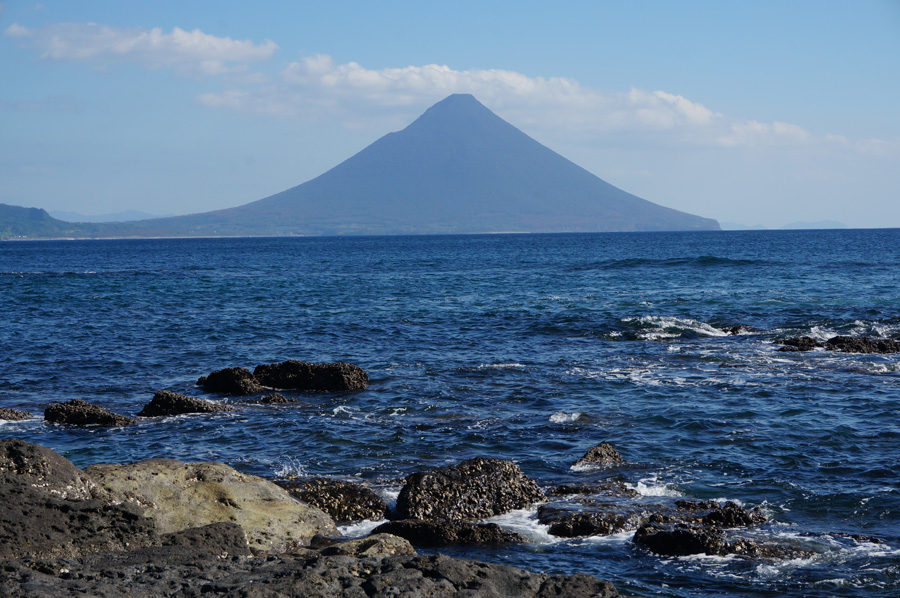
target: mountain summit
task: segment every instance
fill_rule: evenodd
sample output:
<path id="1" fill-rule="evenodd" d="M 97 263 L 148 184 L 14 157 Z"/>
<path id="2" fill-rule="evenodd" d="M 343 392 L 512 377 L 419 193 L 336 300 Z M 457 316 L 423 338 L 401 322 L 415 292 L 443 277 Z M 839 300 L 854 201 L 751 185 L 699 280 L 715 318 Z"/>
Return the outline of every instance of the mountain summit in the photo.
<path id="1" fill-rule="evenodd" d="M 195 216 L 201 229 L 220 228 L 219 234 L 240 234 L 240 228 L 277 227 L 277 234 L 394 234 L 506 232 L 568 232 L 719 229 L 716 222 L 654 204 L 616 188 L 539 143 L 491 112 L 470 94 L 454 94 L 437 103 L 402 131 L 387 134 L 344 162 L 316 178 L 278 194 L 236 208 Z"/>
<path id="2" fill-rule="evenodd" d="M 539 143 L 494 114 L 471 95 L 454 94 L 437 103 L 403 130 L 385 135 L 355 155 L 316 178 L 275 195 L 237 207 L 205 213 L 124 223 L 74 224 L 52 221 L 60 236 L 248 236 L 378 234 L 436 234 L 445 233 L 718 230 L 718 222 L 657 205 L 611 185 Z"/>

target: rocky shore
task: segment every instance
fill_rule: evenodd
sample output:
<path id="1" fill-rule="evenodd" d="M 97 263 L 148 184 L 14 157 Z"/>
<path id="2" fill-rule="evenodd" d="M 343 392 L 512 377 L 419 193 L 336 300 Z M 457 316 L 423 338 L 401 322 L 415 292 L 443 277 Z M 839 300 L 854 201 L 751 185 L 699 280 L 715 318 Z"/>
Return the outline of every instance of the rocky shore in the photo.
<path id="1" fill-rule="evenodd" d="M 16 439 L 0 440 L 0 596 L 33 597 L 87 596 L 106 597 L 197 596 L 201 595 L 271 597 L 501 596 L 546 598 L 557 596 L 612 598 L 619 595 L 611 584 L 587 575 L 553 576 L 500 565 L 461 560 L 440 555 L 418 555 L 408 540 L 384 532 L 349 541 L 340 537 L 331 515 L 298 499 L 273 482 L 238 472 L 220 463 L 188 463 L 167 459 L 154 459 L 128 465 L 97 464 L 82 470 L 52 450 Z"/>

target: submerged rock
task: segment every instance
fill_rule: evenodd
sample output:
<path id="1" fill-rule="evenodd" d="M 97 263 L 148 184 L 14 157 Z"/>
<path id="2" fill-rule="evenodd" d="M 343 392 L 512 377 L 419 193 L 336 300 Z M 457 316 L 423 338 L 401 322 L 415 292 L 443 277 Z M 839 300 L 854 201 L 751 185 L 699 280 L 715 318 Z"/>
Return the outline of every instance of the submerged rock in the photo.
<path id="1" fill-rule="evenodd" d="M 496 459 L 474 458 L 453 466 L 439 468 L 409 475 L 398 496 L 396 509 L 400 519 L 443 519 L 476 520 L 506 513 L 513 510 L 524 508 L 544 499 L 544 494 L 533 480 L 524 475 L 515 463 Z"/>
<path id="2" fill-rule="evenodd" d="M 280 393 L 272 392 L 274 393 L 269 393 L 257 399 L 252 399 L 244 401 L 244 402 L 252 404 L 286 404 L 299 402 L 298 399 L 287 397 Z"/>
<path id="3" fill-rule="evenodd" d="M 258 365 L 254 370 L 253 374 L 261 384 L 274 388 L 307 391 L 349 391 L 366 389 L 368 382 L 368 375 L 362 368 L 348 363 L 341 362 L 320 364 L 290 360 L 281 363 Z"/>
<path id="4" fill-rule="evenodd" d="M 294 499 L 283 489 L 264 479 L 241 473 L 221 463 L 189 463 L 168 459 L 153 459 L 129 465 L 92 465 L 84 471 L 120 501 L 134 503 L 146 508 L 146 515 L 154 519 L 160 533 L 170 533 L 218 522 L 235 522 L 244 529 L 251 548 L 256 551 L 287 551 L 307 545 L 315 534 L 336 535 L 337 531 L 333 520 L 320 510 Z"/>
<path id="5" fill-rule="evenodd" d="M 231 407 L 164 390 L 155 393 L 153 398 L 137 415 L 143 417 L 168 416 L 183 414 L 198 413 L 229 412 L 235 410 Z"/>
<path id="6" fill-rule="evenodd" d="M 836 336 L 828 340 L 824 345 L 825 349 L 829 351 L 837 351 L 850 353 L 879 354 L 883 354 L 896 353 L 900 352 L 900 342 L 892 339 L 874 339 L 867 337 Z"/>
<path id="7" fill-rule="evenodd" d="M 20 421 L 28 419 L 32 416 L 29 413 L 15 409 L 5 408 L 0 408 L 0 420 L 11 421 Z"/>
<path id="8" fill-rule="evenodd" d="M 83 400 L 75 399 L 61 403 L 53 403 L 46 408 L 44 414 L 45 420 L 51 423 L 85 426 L 124 426 L 136 423 L 135 419 L 113 413 L 99 406 L 93 405 Z"/>
<path id="9" fill-rule="evenodd" d="M 443 547 L 457 545 L 497 545 L 524 542 L 523 538 L 515 533 L 504 530 L 494 523 L 480 524 L 458 520 L 399 520 L 385 523 L 374 529 L 373 533 L 391 534 L 407 539 L 413 546 L 428 547 Z"/>
<path id="10" fill-rule="evenodd" d="M 616 509 L 611 506 L 605 510 L 595 510 L 579 512 L 572 512 L 564 508 L 541 506 L 538 510 L 538 520 L 541 524 L 549 525 L 548 531 L 551 535 L 568 538 L 585 536 L 608 535 L 636 530 L 641 526 L 645 519 L 645 514 L 641 510 L 627 509 Z"/>
<path id="11" fill-rule="evenodd" d="M 574 463 L 572 467 L 575 469 L 587 468 L 592 466 L 599 467 L 604 467 L 624 463 L 620 453 L 610 444 L 605 442 L 597 445 L 589 449 L 584 456 Z"/>
<path id="12" fill-rule="evenodd" d="M 385 519 L 387 512 L 387 506 L 382 498 L 371 489 L 361 484 L 352 483 L 324 478 L 313 478 L 305 480 L 274 480 L 275 483 L 285 489 L 293 496 L 324 511 L 336 521 L 343 522 Z"/>
<path id="13" fill-rule="evenodd" d="M 238 396 L 252 395 L 263 392 L 264 388 L 257 380 L 252 372 L 242 367 L 234 367 L 215 371 L 201 378 L 196 382 L 207 391 Z"/>
<path id="14" fill-rule="evenodd" d="M 555 496 L 587 495 L 598 494 L 606 496 L 628 498 L 636 498 L 640 496 L 640 493 L 621 482 L 608 480 L 599 483 L 591 484 L 564 484 L 553 487 L 548 491 L 548 495 Z"/>
<path id="15" fill-rule="evenodd" d="M 802 352 L 811 351 L 824 345 L 822 343 L 808 336 L 803 336 L 799 337 L 795 337 L 782 340 L 778 342 L 783 345 L 779 350 L 783 352 Z"/>

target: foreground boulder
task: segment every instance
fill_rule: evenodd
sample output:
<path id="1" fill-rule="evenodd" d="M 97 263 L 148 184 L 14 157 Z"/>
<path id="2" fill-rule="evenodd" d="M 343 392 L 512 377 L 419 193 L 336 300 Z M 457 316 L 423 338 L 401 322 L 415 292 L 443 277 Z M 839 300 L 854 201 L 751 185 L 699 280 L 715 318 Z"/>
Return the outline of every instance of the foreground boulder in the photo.
<path id="1" fill-rule="evenodd" d="M 235 409 L 226 405 L 218 404 L 165 390 L 155 392 L 153 399 L 137 415 L 141 417 L 170 416 L 183 414 L 198 413 L 229 412 Z"/>
<path id="2" fill-rule="evenodd" d="M 235 522 L 244 529 L 250 548 L 256 551 L 288 551 L 308 545 L 314 535 L 338 535 L 334 521 L 319 509 L 297 501 L 277 485 L 258 477 L 241 473 L 221 463 L 189 463 L 168 459 L 153 459 L 129 465 L 92 465 L 84 471 L 118 500 L 143 506 L 147 516 L 155 520 L 159 533 L 164 534 L 218 522 Z"/>
<path id="3" fill-rule="evenodd" d="M 85 555 L 100 552 L 121 550 L 149 545 L 157 541 L 155 522 L 143 515 L 142 509 L 134 505 L 115 504 L 109 495 L 69 461 L 51 450 L 15 439 L 0 440 L 0 560 L 27 556 L 41 558 Z"/>
<path id="4" fill-rule="evenodd" d="M 136 423 L 135 419 L 113 413 L 99 406 L 93 405 L 83 400 L 76 399 L 61 403 L 53 403 L 46 408 L 44 414 L 45 420 L 51 423 L 84 426 L 124 426 Z"/>
<path id="5" fill-rule="evenodd" d="M 416 554 L 412 545 L 407 539 L 387 533 L 375 533 L 369 536 L 338 543 L 322 548 L 318 553 L 328 556 L 345 555 L 359 558 L 366 557 L 383 557 Z"/>
<path id="6" fill-rule="evenodd" d="M 529 572 L 509 566 L 457 559 L 441 555 L 403 555 L 386 558 L 355 558 L 344 556 L 321 556 L 317 558 L 297 558 L 278 556 L 225 559 L 198 558 L 198 553 L 187 550 L 162 552 L 158 549 L 150 548 L 119 555 L 102 555 L 35 562 L 15 561 L 5 563 L 0 580 L 0 595 L 30 598 L 54 598 L 91 596 L 101 598 L 216 595 L 229 596 L 304 598 L 386 598 L 428 596 L 436 597 L 547 598 L 615 598 L 620 596 L 612 584 L 587 575 L 556 576 Z"/>
<path id="7" fill-rule="evenodd" d="M 15 409 L 4 408 L 0 408 L 0 420 L 11 421 L 20 421 L 28 419 L 32 416 L 29 413 Z"/>
<path id="8" fill-rule="evenodd" d="M 206 391 L 239 396 L 251 395 L 263 392 L 264 388 L 256 379 L 252 372 L 243 367 L 234 367 L 215 371 L 197 380 L 197 384 L 203 387 Z"/>
<path id="9" fill-rule="evenodd" d="M 276 484 L 287 490 L 294 497 L 322 510 L 338 522 L 346 522 L 368 520 L 380 520 L 386 518 L 388 508 L 384 500 L 370 488 L 359 484 L 323 478 L 312 478 L 304 480 L 275 480 Z"/>
<path id="10" fill-rule="evenodd" d="M 498 545 L 523 542 L 523 538 L 516 533 L 504 530 L 494 523 L 480 524 L 457 520 L 403 520 L 387 522 L 374 529 L 373 533 L 391 534 L 407 539 L 413 546 L 428 547 L 443 547 L 457 545 Z"/>
<path id="11" fill-rule="evenodd" d="M 619 452 L 610 444 L 604 442 L 590 448 L 583 457 L 579 459 L 573 464 L 572 468 L 578 470 L 599 467 L 606 467 L 623 463 L 623 460 Z"/>
<path id="12" fill-rule="evenodd" d="M 534 481 L 524 475 L 515 463 L 498 459 L 474 458 L 453 466 L 439 468 L 409 475 L 398 496 L 396 509 L 400 519 L 448 519 L 477 520 L 506 513 L 513 510 L 525 508 L 544 499 L 544 494 Z"/>
<path id="13" fill-rule="evenodd" d="M 366 388 L 368 383 L 368 375 L 362 368 L 348 363 L 341 362 L 320 364 L 290 360 L 281 363 L 258 365 L 254 370 L 253 374 L 260 383 L 273 388 L 306 391 L 321 391 L 325 392 L 362 390 Z"/>

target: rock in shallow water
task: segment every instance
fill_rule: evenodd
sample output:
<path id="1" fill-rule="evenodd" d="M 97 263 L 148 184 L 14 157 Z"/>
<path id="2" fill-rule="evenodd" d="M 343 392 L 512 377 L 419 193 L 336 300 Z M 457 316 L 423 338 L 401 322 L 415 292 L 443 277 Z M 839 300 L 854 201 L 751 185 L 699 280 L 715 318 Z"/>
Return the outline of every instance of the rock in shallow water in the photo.
<path id="1" fill-rule="evenodd" d="M 46 421 L 59 424 L 86 426 L 122 426 L 135 424 L 135 419 L 113 413 L 99 406 L 93 405 L 83 400 L 75 399 L 61 403 L 53 403 L 46 408 L 44 414 Z"/>
<path id="2" fill-rule="evenodd" d="M 0 420 L 11 421 L 20 421 L 28 419 L 32 416 L 29 413 L 15 409 L 4 408 L 0 408 Z"/>
<path id="3" fill-rule="evenodd" d="M 235 411 L 232 407 L 215 403 L 164 390 L 155 393 L 153 398 L 137 415 L 141 417 L 171 416 L 180 414 L 201 413 L 226 412 Z"/>
<path id="4" fill-rule="evenodd" d="M 254 370 L 253 374 L 261 384 L 274 388 L 307 391 L 321 391 L 325 392 L 363 390 L 368 386 L 368 375 L 362 368 L 348 363 L 339 362 L 322 364 L 304 362 L 293 360 L 289 360 L 275 364 L 266 364 L 258 365 Z"/>
<path id="5" fill-rule="evenodd" d="M 218 522 L 235 522 L 244 529 L 252 549 L 258 551 L 287 551 L 307 545 L 315 534 L 336 535 L 337 531 L 333 520 L 320 510 L 292 498 L 285 490 L 264 479 L 241 473 L 221 463 L 189 463 L 168 459 L 153 459 L 129 465 L 92 465 L 84 471 L 106 490 L 122 501 L 132 502 L 146 508 L 146 515 L 155 519 L 159 533 L 168 533 Z"/>
<path id="6" fill-rule="evenodd" d="M 215 371 L 199 379 L 196 383 L 203 387 L 206 391 L 239 396 L 251 395 L 262 392 L 264 388 L 256 379 L 252 372 L 242 367 L 234 367 Z"/>
<path id="7" fill-rule="evenodd" d="M 574 463 L 572 467 L 577 470 L 593 467 L 606 467 L 622 463 L 624 461 L 619 453 L 611 444 L 603 442 L 589 449 L 584 456 Z"/>
<path id="8" fill-rule="evenodd" d="M 517 465 L 509 461 L 479 457 L 465 461 L 457 465 L 439 468 L 409 475 L 398 496 L 396 510 L 400 519 L 419 519 L 478 520 L 524 508 L 544 499 L 544 494 L 534 481 L 523 474 Z"/>

